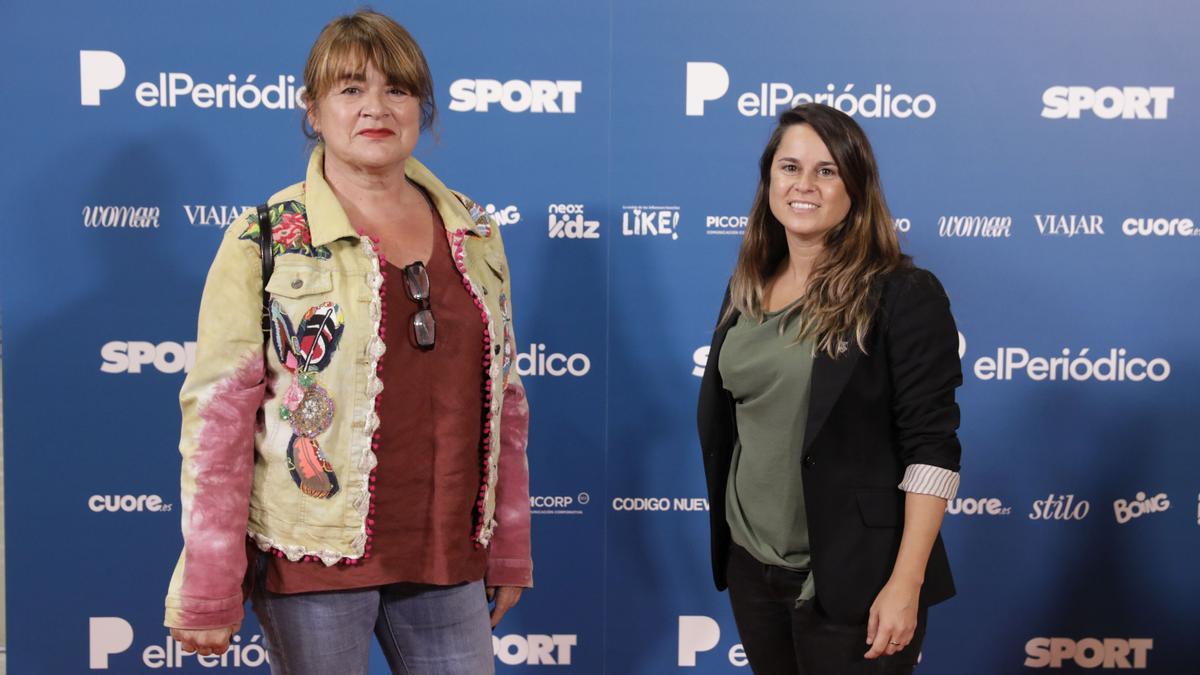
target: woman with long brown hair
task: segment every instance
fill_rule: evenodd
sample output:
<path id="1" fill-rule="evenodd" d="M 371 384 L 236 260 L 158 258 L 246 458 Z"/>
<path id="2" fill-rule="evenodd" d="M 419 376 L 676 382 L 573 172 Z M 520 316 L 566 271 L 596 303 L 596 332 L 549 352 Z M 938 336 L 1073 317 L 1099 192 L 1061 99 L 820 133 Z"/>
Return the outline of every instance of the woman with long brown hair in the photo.
<path id="1" fill-rule="evenodd" d="M 783 113 L 760 159 L 760 180 L 740 254 L 721 309 L 701 387 L 698 420 L 709 494 L 714 579 L 719 590 L 728 587 L 735 619 L 752 669 L 758 674 L 909 673 L 916 664 L 924 634 L 927 607 L 952 596 L 955 591 L 939 531 L 946 503 L 957 492 L 960 451 L 955 390 L 962 382 L 955 327 L 946 293 L 932 273 L 916 267 L 900 249 L 868 139 L 852 118 L 828 106 L 807 103 Z"/>

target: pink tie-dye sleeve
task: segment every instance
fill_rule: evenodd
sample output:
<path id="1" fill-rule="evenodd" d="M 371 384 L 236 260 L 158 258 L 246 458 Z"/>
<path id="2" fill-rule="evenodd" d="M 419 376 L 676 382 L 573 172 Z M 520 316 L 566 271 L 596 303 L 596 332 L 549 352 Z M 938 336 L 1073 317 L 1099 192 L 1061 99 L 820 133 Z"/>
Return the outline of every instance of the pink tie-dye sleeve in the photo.
<path id="1" fill-rule="evenodd" d="M 198 326 L 196 357 L 180 393 L 182 428 L 179 449 L 182 457 L 180 494 L 183 549 L 170 583 L 166 600 L 165 625 L 176 628 L 203 629 L 239 624 L 243 616 L 241 586 L 246 568 L 245 539 L 254 463 L 255 419 L 264 397 L 262 332 L 260 327 L 261 279 L 256 242 L 237 238 L 247 225 L 244 217 L 229 228 L 209 272 L 201 302 Z"/>
<path id="2" fill-rule="evenodd" d="M 506 586 L 533 587 L 532 575 L 529 471 L 526 452 L 529 418 L 529 409 L 523 386 L 514 374 L 505 389 L 501 421 L 501 450 L 498 468 L 496 514 L 497 526 L 490 545 L 485 581 L 488 586 Z"/>

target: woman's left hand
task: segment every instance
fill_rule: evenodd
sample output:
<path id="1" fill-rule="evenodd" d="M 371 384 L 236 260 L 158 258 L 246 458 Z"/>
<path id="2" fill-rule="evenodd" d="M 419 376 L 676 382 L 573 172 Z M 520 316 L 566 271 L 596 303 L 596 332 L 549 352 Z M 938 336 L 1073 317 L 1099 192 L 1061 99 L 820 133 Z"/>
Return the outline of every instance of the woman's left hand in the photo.
<path id="1" fill-rule="evenodd" d="M 867 659 L 874 659 L 880 656 L 894 654 L 904 649 L 913 639 L 916 627 L 920 589 L 920 583 L 903 581 L 892 578 L 880 591 L 870 609 L 866 640 L 871 647 L 863 657 Z"/>
<path id="2" fill-rule="evenodd" d="M 523 588 L 515 586 L 493 586 L 487 588 L 487 597 L 489 602 L 494 602 L 494 606 L 491 612 L 491 621 L 492 629 L 496 627 L 506 612 L 518 603 Z"/>

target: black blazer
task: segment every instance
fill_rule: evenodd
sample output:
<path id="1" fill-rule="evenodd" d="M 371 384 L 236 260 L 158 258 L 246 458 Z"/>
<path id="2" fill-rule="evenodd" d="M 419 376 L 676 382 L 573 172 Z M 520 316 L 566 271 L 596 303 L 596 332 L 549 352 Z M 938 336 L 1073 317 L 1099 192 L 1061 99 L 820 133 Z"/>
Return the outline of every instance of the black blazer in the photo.
<path id="1" fill-rule="evenodd" d="M 805 439 L 796 451 L 804 454 L 801 470 L 817 596 L 830 618 L 849 623 L 865 623 L 872 602 L 891 574 L 901 540 L 904 512 L 904 493 L 896 488 L 909 464 L 927 464 L 958 471 L 961 450 L 956 434 L 960 416 L 953 392 L 962 382 L 957 332 L 945 291 L 932 273 L 909 266 L 886 275 L 875 289 L 876 306 L 872 327 L 865 339 L 866 354 L 852 341 L 836 360 L 821 352 L 814 359 Z M 713 576 L 718 590 L 726 588 L 726 565 L 731 540 L 725 512 L 726 488 L 737 430 L 732 396 L 723 386 L 718 364 L 722 343 L 737 314 L 716 326 L 699 396 L 698 425 L 709 496 Z M 929 606 L 953 596 L 955 589 L 940 534 L 932 549 L 920 598 L 922 605 Z M 729 302 L 728 290 L 722 305 L 722 315 Z"/>

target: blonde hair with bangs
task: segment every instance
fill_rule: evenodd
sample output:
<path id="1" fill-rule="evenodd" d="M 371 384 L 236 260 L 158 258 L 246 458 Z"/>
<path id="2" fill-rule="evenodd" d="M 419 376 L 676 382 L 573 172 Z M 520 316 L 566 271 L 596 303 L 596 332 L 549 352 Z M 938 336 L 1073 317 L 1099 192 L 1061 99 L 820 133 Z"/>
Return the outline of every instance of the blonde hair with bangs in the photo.
<path id="1" fill-rule="evenodd" d="M 389 17 L 374 11 L 365 9 L 335 19 L 323 28 L 309 54 L 304 70 L 305 102 L 311 109 L 338 82 L 348 76 L 357 76 L 364 73 L 368 64 L 375 66 L 385 77 L 390 85 L 398 86 L 421 101 L 421 130 L 431 129 L 436 119 L 436 105 L 434 99 L 432 76 L 425 58 L 419 46 L 406 29 Z M 302 126 L 306 136 L 315 140 L 319 135 L 309 129 L 306 114 Z"/>

